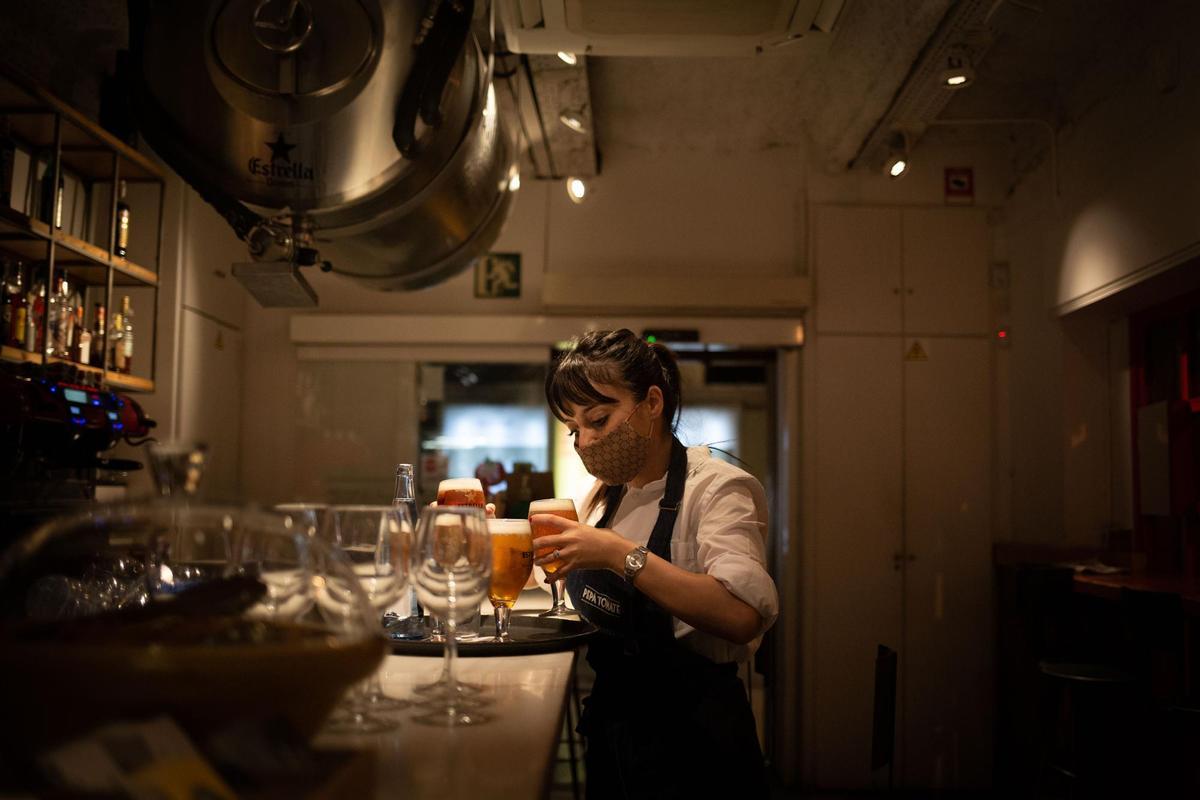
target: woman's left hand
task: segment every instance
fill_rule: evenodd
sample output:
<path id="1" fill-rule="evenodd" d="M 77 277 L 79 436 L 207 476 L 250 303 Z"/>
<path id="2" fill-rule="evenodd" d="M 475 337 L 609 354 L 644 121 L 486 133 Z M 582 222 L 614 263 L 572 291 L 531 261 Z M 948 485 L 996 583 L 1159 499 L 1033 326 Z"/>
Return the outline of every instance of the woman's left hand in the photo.
<path id="1" fill-rule="evenodd" d="M 530 518 L 540 527 L 556 529 L 557 533 L 539 537 L 534 540 L 535 551 L 551 547 L 556 551 L 535 559 L 535 564 L 542 566 L 557 561 L 559 565 L 554 574 L 547 576 L 547 582 L 561 578 L 574 569 L 603 569 L 618 570 L 622 568 L 625 554 L 633 548 L 633 544 L 611 530 L 595 528 L 552 514 L 537 514 Z"/>

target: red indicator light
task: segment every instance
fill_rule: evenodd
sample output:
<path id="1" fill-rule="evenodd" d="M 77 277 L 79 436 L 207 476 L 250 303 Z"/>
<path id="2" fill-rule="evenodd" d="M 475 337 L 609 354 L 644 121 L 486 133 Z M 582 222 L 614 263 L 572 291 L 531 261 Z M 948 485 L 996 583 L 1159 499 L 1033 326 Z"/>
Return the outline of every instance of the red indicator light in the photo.
<path id="1" fill-rule="evenodd" d="M 997 338 L 1003 340 L 1008 338 L 1008 332 L 1004 329 L 1000 329 L 997 333 Z"/>

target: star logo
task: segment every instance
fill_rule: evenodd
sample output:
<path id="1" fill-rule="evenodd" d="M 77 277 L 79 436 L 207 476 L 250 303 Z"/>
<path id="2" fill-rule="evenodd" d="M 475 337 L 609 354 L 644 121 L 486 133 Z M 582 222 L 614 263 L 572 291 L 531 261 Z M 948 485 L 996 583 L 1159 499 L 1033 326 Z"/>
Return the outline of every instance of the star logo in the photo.
<path id="1" fill-rule="evenodd" d="M 296 147 L 296 145 L 287 143 L 281 131 L 275 141 L 264 143 L 271 149 L 271 163 L 281 160 L 290 163 L 290 151 Z"/>

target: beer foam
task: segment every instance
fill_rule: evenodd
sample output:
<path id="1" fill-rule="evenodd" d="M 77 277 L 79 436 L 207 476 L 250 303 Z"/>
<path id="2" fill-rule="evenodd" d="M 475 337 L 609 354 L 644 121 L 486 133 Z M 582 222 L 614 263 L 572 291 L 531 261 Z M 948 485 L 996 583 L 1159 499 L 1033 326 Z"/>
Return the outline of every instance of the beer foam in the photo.
<path id="1" fill-rule="evenodd" d="M 483 489 L 481 481 L 476 478 L 455 478 L 442 480 L 439 484 L 439 493 L 449 490 L 475 490 L 482 493 Z"/>
<path id="2" fill-rule="evenodd" d="M 456 514 L 443 512 L 436 515 L 435 522 L 435 526 L 439 528 L 454 528 L 463 526 L 463 516 Z"/>
<path id="3" fill-rule="evenodd" d="M 529 534 L 531 530 L 527 519 L 487 519 L 488 532 L 493 535 L 502 535 Z"/>
<path id="4" fill-rule="evenodd" d="M 537 500 L 530 503 L 529 510 L 529 514 L 549 513 L 566 511 L 575 512 L 575 506 L 573 500 L 566 498 L 556 498 L 552 499 L 547 499 Z"/>

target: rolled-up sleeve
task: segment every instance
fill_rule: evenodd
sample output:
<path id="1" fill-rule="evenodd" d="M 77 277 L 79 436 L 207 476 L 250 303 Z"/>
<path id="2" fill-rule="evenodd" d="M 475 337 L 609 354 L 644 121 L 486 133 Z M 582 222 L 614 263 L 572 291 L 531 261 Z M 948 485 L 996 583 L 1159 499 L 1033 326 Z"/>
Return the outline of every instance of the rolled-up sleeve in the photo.
<path id="1" fill-rule="evenodd" d="M 703 572 L 716 578 L 735 596 L 756 610 L 762 618 L 759 636 L 772 626 L 779 613 L 777 589 L 766 567 L 765 546 L 767 523 L 766 499 L 760 486 L 751 479 L 719 481 L 708 488 L 700 504 L 700 513 L 697 531 L 697 556 Z"/>

